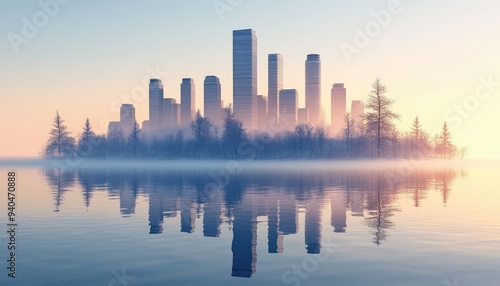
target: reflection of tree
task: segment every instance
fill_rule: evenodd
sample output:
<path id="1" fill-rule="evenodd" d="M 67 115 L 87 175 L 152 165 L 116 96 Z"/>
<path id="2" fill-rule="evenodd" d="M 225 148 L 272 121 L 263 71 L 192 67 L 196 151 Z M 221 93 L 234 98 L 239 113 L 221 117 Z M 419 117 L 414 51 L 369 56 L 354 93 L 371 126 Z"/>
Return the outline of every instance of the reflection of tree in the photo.
<path id="1" fill-rule="evenodd" d="M 442 194 L 443 198 L 443 203 L 445 207 L 447 203 L 449 198 L 449 193 L 451 190 L 452 183 L 451 183 L 455 178 L 457 174 L 456 170 L 450 169 L 441 169 L 443 170 L 439 170 L 434 173 L 435 187 L 436 190 L 440 190 Z"/>
<path id="2" fill-rule="evenodd" d="M 373 242 L 379 246 L 388 236 L 388 229 L 392 229 L 394 227 L 394 223 L 390 219 L 394 214 L 394 212 L 399 211 L 392 205 L 395 199 L 395 195 L 384 183 L 383 177 L 378 173 L 375 177 L 370 179 L 369 181 L 375 180 L 375 182 L 371 182 L 368 186 L 374 186 L 374 189 L 369 189 L 368 192 L 367 204 L 368 214 L 365 218 L 367 224 L 372 230 L 371 232 L 374 237 Z"/>
<path id="3" fill-rule="evenodd" d="M 63 200 L 63 196 L 66 191 L 73 186 L 75 178 L 75 173 L 71 170 L 64 169 L 64 170 L 59 167 L 47 167 L 44 171 L 47 182 L 51 188 L 54 196 L 55 204 L 55 209 L 54 211 L 58 212 Z"/>

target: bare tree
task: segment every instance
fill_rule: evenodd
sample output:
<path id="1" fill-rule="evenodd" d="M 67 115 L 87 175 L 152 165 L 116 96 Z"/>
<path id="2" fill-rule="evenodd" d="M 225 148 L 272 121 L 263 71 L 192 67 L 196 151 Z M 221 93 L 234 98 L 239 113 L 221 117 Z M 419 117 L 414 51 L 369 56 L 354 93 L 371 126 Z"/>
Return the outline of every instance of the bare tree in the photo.
<path id="1" fill-rule="evenodd" d="M 354 134 L 355 123 L 351 116 L 349 112 L 345 114 L 344 121 L 344 126 L 345 126 L 343 131 L 348 155 L 349 156 L 351 155 L 352 143 L 353 134 Z"/>
<path id="2" fill-rule="evenodd" d="M 389 98 L 385 95 L 387 91 L 386 86 L 382 84 L 380 79 L 378 77 L 372 84 L 372 89 L 369 94 L 366 108 L 367 112 L 364 114 L 363 118 L 365 122 L 366 132 L 375 137 L 377 152 L 377 156 L 380 157 L 383 143 L 391 134 L 391 132 L 394 128 L 393 119 L 400 120 L 400 115 L 392 111 L 393 104 L 395 103 L 395 100 Z"/>
<path id="3" fill-rule="evenodd" d="M 46 145 L 45 152 L 45 158 L 59 158 L 73 155 L 75 148 L 75 140 L 71 136 L 63 120 L 60 116 L 58 112 L 56 112 L 56 116 L 52 125 L 52 128 L 49 134 L 49 138 Z"/>

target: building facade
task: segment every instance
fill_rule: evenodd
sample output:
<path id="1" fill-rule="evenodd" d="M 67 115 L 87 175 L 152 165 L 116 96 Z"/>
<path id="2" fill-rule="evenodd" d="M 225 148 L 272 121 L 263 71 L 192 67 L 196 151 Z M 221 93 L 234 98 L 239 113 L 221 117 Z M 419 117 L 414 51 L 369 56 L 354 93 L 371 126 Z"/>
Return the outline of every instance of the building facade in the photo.
<path id="1" fill-rule="evenodd" d="M 331 126 L 332 136 L 337 137 L 342 136 L 342 131 L 344 127 L 345 123 L 346 109 L 346 89 L 343 83 L 336 83 L 332 85 L 331 94 Z"/>
<path id="2" fill-rule="evenodd" d="M 204 81 L 204 116 L 210 120 L 214 124 L 219 126 L 222 124 L 223 114 L 222 110 L 221 91 L 221 86 L 219 78 L 215 76 L 207 76 Z"/>
<path id="3" fill-rule="evenodd" d="M 298 91 L 295 89 L 282 89 L 279 94 L 279 103 L 280 111 L 279 109 L 280 119 L 280 124 L 284 129 L 289 130 L 295 128 L 297 121 L 298 97 Z"/>
<path id="4" fill-rule="evenodd" d="M 189 127 L 195 115 L 195 87 L 194 80 L 190 78 L 182 78 L 181 89 L 181 127 Z"/>
<path id="5" fill-rule="evenodd" d="M 163 85 L 161 79 L 151 79 L 149 86 L 149 131 L 156 131 L 161 129 L 163 124 Z"/>
<path id="6" fill-rule="evenodd" d="M 283 89 L 283 56 L 280 54 L 269 54 L 268 57 L 268 112 L 269 120 L 274 122 L 275 126 L 279 120 L 279 102 L 278 98 L 280 90 Z"/>
<path id="7" fill-rule="evenodd" d="M 316 54 L 309 54 L 305 63 L 305 106 L 309 111 L 310 122 L 314 125 L 321 125 L 321 64 L 320 55 Z"/>

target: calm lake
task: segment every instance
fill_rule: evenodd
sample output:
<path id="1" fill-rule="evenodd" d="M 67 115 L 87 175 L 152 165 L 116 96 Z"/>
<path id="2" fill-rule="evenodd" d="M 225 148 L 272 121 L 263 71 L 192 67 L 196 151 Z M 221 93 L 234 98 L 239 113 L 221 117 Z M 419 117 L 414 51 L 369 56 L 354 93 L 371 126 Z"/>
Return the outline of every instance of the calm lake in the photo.
<path id="1" fill-rule="evenodd" d="M 60 164 L 1 166 L 0 233 L 0 285 L 113 285 L 118 286 L 151 285 L 419 285 L 467 286 L 500 285 L 500 186 L 498 165 L 410 165 L 396 162 L 382 167 L 378 164 L 313 163 L 292 161 L 279 163 L 255 162 L 251 163 L 223 162 L 196 164 L 172 163 L 168 165 L 143 163 L 132 167 L 129 162 L 118 163 L 119 167 L 95 165 L 71 167 Z M 6 177 L 8 171 L 15 171 L 17 183 L 16 210 L 16 279 L 7 277 L 8 242 Z"/>

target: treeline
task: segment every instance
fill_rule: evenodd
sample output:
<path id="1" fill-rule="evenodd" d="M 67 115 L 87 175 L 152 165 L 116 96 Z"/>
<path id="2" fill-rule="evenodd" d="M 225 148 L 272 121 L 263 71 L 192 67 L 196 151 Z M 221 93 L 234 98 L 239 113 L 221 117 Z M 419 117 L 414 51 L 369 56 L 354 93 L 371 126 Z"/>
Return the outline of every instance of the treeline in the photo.
<path id="1" fill-rule="evenodd" d="M 95 134 L 89 120 L 86 120 L 81 135 L 73 139 L 58 112 L 54 120 L 48 141 L 43 150 L 43 156 L 47 158 L 57 158 L 74 156 L 103 159 L 108 158 L 177 159 L 236 159 L 240 160 L 257 159 L 293 159 L 302 158 L 317 159 L 383 157 L 402 158 L 464 158 L 468 148 L 458 148 L 453 144 L 450 132 L 445 121 L 440 133 L 431 137 L 423 129 L 417 115 L 408 131 L 399 131 L 393 122 L 401 117 L 391 109 L 395 101 L 386 96 L 387 89 L 377 78 L 372 85 L 372 90 L 369 94 L 363 121 L 357 124 L 351 119 L 349 112 L 345 118 L 343 134 L 338 137 L 329 136 L 327 129 L 299 123 L 293 130 L 277 132 L 264 131 L 248 132 L 240 121 L 236 119 L 230 107 L 226 109 L 223 125 L 220 130 L 198 112 L 192 122 L 189 135 L 182 131 L 162 136 L 146 136 L 135 122 L 131 134 L 126 137 L 120 129 L 106 136 Z"/>

